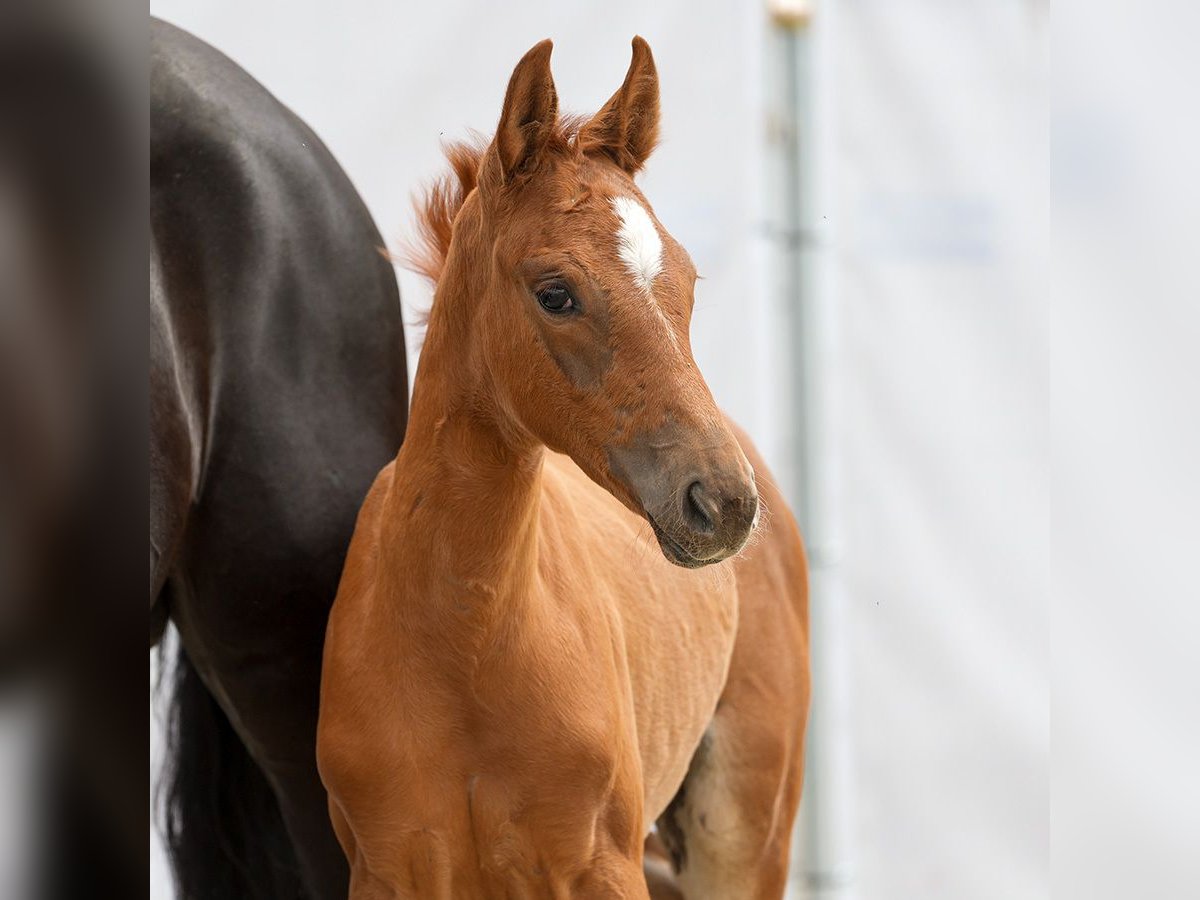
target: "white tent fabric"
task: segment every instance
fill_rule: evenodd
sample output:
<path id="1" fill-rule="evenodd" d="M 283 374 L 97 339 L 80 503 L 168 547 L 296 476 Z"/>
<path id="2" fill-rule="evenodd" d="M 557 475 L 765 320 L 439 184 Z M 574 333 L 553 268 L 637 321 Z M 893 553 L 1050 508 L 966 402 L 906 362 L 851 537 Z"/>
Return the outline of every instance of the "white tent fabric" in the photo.
<path id="1" fill-rule="evenodd" d="M 1046 181 L 1045 10 L 1036 4 L 858 2 L 838 4 L 838 110 L 839 280 L 846 548 L 859 893 L 862 898 L 1028 898 L 1049 896 L 1048 494 L 1048 311 L 1041 290 L 1048 215 Z"/>
<path id="2" fill-rule="evenodd" d="M 848 0 L 836 4 L 832 182 L 839 337 L 836 374 L 850 659 L 855 894 L 864 900 L 1034 900 L 1048 895 L 1048 321 L 1039 286 L 1045 260 L 1045 8 L 1038 2 Z M 593 110 L 621 83 L 633 33 L 645 35 L 655 51 L 663 86 L 663 142 L 642 183 L 662 222 L 689 248 L 702 275 L 692 333 L 696 356 L 719 401 L 755 435 L 784 484 L 793 483 L 784 439 L 786 407 L 764 243 L 767 14 L 759 4 L 615 1 L 589 7 L 538 0 L 486 5 L 460 2 L 415 5 L 369 0 L 333 5 L 236 0 L 151 0 L 151 11 L 207 39 L 244 66 L 309 122 L 347 169 L 386 235 L 399 237 L 410 226 L 409 197 L 440 165 L 438 140 L 493 127 L 512 63 L 537 39 L 553 36 L 555 76 L 565 108 Z M 400 286 L 409 310 L 425 304 L 428 288 L 405 273 Z M 172 896 L 160 855 L 151 869 L 151 897 Z"/>

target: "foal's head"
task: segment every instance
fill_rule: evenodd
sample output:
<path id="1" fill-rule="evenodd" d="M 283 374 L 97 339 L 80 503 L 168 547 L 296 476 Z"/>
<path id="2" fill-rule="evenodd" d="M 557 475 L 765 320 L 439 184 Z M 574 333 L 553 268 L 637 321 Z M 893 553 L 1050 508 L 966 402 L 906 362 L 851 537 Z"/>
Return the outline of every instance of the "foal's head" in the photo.
<path id="1" fill-rule="evenodd" d="M 660 224 L 633 179 L 655 146 L 659 121 L 658 79 L 650 50 L 644 39 L 634 38 L 632 63 L 622 86 L 595 116 L 585 120 L 560 119 L 550 66 L 551 43 L 543 40 L 525 55 L 512 73 L 495 139 L 479 152 L 458 146 L 449 152 L 461 184 L 433 191 L 422 220 L 430 248 L 422 267 L 440 281 L 433 314 L 460 338 L 463 364 L 479 374 L 492 412 L 516 440 L 538 441 L 570 456 L 589 476 L 650 523 L 667 559 L 684 567 L 697 567 L 724 559 L 742 548 L 757 520 L 758 502 L 753 471 L 715 403 L 691 355 L 689 332 L 696 272 L 687 253 Z"/>

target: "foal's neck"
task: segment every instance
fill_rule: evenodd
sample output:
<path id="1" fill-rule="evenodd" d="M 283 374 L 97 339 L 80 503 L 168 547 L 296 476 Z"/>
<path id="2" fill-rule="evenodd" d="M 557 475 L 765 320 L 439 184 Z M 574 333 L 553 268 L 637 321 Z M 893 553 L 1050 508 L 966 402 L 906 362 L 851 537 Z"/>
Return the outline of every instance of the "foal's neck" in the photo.
<path id="1" fill-rule="evenodd" d="M 397 574 L 407 588 L 406 594 L 427 604 L 450 603 L 463 611 L 472 606 L 498 602 L 527 593 L 536 568 L 543 445 L 504 421 L 485 382 L 472 376 L 473 367 L 463 361 L 467 338 L 432 316 L 415 383 L 406 437 L 396 461 L 383 545 L 400 556 Z"/>

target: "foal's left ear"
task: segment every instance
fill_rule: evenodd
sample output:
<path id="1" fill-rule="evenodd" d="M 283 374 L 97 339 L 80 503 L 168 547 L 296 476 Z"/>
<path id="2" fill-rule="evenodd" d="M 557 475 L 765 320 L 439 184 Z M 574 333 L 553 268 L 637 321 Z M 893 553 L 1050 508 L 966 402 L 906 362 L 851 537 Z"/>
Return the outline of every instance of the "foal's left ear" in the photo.
<path id="1" fill-rule="evenodd" d="M 632 41 L 632 61 L 622 86 L 591 120 L 579 130 L 578 145 L 586 153 L 604 153 L 631 176 L 641 169 L 657 142 L 659 126 L 659 88 L 657 72 L 649 45 L 638 35 Z"/>
<path id="2" fill-rule="evenodd" d="M 497 179 L 500 185 L 508 183 L 515 175 L 531 168 L 557 127 L 558 99 L 550 67 L 552 42 L 548 39 L 538 43 L 525 54 L 514 69 L 507 88 L 500 120 L 494 139 L 484 162 L 485 174 Z"/>

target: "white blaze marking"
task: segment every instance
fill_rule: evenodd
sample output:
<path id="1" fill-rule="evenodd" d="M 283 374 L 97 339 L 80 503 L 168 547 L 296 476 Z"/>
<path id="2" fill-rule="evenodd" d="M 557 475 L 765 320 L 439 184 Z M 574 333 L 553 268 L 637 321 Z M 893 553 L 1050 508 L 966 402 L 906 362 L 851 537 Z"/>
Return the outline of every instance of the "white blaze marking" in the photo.
<path id="1" fill-rule="evenodd" d="M 618 246 L 620 258 L 637 283 L 646 291 L 650 290 L 654 279 L 662 271 L 662 242 L 656 227 L 644 207 L 635 199 L 627 197 L 614 197 L 611 203 L 620 220 L 618 235 Z"/>
<path id="2" fill-rule="evenodd" d="M 612 206 L 620 221 L 618 233 L 618 252 L 621 260 L 637 284 L 649 296 L 651 307 L 663 325 L 672 346 L 678 349 L 678 341 L 674 329 L 652 295 L 653 280 L 662 272 L 662 240 L 654 223 L 644 206 L 635 199 L 624 196 L 611 198 Z"/>

